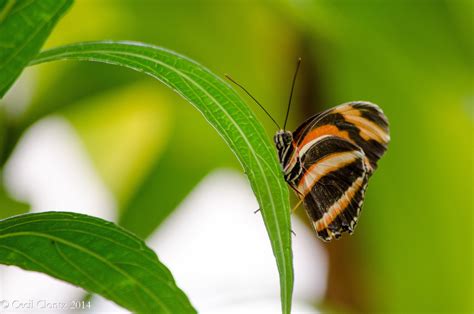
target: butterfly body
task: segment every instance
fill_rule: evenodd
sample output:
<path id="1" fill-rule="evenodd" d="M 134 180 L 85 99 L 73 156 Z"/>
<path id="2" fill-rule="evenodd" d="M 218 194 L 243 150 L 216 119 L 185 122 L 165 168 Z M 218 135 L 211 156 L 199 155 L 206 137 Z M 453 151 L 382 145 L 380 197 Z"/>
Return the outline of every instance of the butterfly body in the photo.
<path id="1" fill-rule="evenodd" d="M 310 117 L 293 132 L 281 130 L 276 133 L 274 140 L 285 179 L 304 204 L 308 215 L 318 236 L 325 241 L 340 237 L 343 232 L 352 233 L 358 220 L 368 180 L 377 166 L 377 161 L 384 153 L 390 140 L 387 119 L 381 110 L 377 105 L 367 102 L 351 102 L 336 107 Z"/>

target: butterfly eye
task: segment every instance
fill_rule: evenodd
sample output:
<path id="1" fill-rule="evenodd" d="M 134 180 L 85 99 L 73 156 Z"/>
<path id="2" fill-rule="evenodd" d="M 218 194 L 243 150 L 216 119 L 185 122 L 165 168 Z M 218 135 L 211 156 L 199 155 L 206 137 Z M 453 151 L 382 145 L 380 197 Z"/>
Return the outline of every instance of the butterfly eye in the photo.
<path id="1" fill-rule="evenodd" d="M 293 139 L 291 133 L 287 132 L 282 135 L 282 141 L 284 144 L 288 144 L 292 142 Z"/>

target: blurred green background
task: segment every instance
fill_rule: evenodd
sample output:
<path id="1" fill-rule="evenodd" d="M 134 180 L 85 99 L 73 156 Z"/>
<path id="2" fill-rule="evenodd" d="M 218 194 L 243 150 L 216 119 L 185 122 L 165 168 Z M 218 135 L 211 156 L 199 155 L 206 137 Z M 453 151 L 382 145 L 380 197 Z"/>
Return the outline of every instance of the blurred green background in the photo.
<path id="1" fill-rule="evenodd" d="M 474 312 L 473 237 L 473 142 L 474 97 L 473 80 L 473 1 L 374 1 L 140 1 L 78 0 L 54 30 L 45 47 L 81 41 L 106 39 L 143 41 L 168 48 L 190 57 L 219 74 L 229 73 L 251 91 L 279 121 L 283 120 L 292 75 L 297 57 L 303 57 L 302 70 L 298 80 L 289 126 L 292 130 L 309 115 L 347 101 L 368 100 L 380 105 L 390 120 L 392 142 L 370 183 L 361 221 L 354 235 L 326 245 L 330 262 L 328 288 L 325 302 L 316 306 L 329 311 L 380 312 Z M 119 205 L 121 224 L 143 237 L 149 236 L 206 174 L 219 167 L 241 167 L 215 131 L 201 118 L 199 113 L 171 91 L 143 75 L 107 65 L 69 62 L 44 65 L 28 70 L 28 74 L 36 79 L 32 100 L 26 109 L 1 116 L 7 122 L 11 148 L 27 128 L 39 119 L 52 113 L 64 115 L 77 130 L 98 172 L 115 196 Z M 271 121 L 249 100 L 250 105 L 267 128 L 269 138 L 276 131 Z M 13 206 L 9 203 L 4 206 L 19 212 L 26 209 L 23 205 Z"/>

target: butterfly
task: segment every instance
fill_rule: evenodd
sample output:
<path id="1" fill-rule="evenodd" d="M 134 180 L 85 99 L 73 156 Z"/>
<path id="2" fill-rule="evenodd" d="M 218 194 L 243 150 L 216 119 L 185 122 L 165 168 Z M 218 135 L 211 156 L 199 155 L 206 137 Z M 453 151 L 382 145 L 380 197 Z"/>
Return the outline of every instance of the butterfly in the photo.
<path id="1" fill-rule="evenodd" d="M 285 181 L 296 193 L 300 200 L 298 204 L 303 203 L 308 216 L 317 235 L 320 239 L 327 241 L 340 238 L 343 232 L 352 234 L 359 218 L 369 178 L 377 167 L 377 163 L 387 149 L 390 140 L 388 119 L 377 105 L 364 101 L 348 102 L 317 114 L 307 119 L 293 132 L 285 130 L 287 120 L 296 77 L 301 60 L 299 59 L 293 79 L 292 87 L 284 127 L 275 133 L 274 141 Z M 252 95 L 240 85 L 231 79 L 236 84 L 255 100 L 278 126 L 276 122 Z"/>
<path id="2" fill-rule="evenodd" d="M 276 133 L 274 139 L 285 180 L 301 199 L 305 206 L 306 211 L 319 238 L 328 241 L 334 238 L 339 238 L 343 232 L 353 233 L 359 217 L 368 180 L 377 167 L 377 162 L 384 153 L 390 140 L 387 118 L 378 106 L 370 102 L 358 101 L 346 103 L 310 117 L 293 132 L 281 130 Z"/>

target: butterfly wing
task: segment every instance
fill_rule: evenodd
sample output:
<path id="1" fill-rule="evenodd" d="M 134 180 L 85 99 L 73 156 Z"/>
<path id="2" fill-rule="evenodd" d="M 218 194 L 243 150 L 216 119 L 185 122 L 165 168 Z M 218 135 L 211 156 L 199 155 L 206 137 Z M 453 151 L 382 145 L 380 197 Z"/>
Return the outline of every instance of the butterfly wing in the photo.
<path id="1" fill-rule="evenodd" d="M 352 233 L 357 222 L 365 191 L 369 174 L 367 162 L 363 150 L 352 143 L 342 138 L 334 136 L 326 136 L 308 150 L 304 156 L 302 162 L 305 170 L 299 180 L 297 186 L 298 193 L 303 200 L 307 213 L 313 224 L 318 236 L 325 241 L 329 241 L 334 237 L 338 238 L 343 232 Z"/>
<path id="2" fill-rule="evenodd" d="M 293 134 L 297 153 L 300 158 L 304 170 L 298 180 L 297 189 L 299 195 L 303 200 L 307 212 L 319 237 L 326 241 L 340 237 L 343 232 L 352 233 L 356 225 L 363 201 L 368 179 L 377 166 L 377 162 L 386 150 L 390 139 L 387 119 L 380 108 L 376 105 L 368 102 L 351 102 L 332 108 L 307 119 Z"/>
<path id="3" fill-rule="evenodd" d="M 301 156 L 305 154 L 314 144 L 320 140 L 322 136 L 327 136 L 331 135 L 343 138 L 361 148 L 369 162 L 368 171 L 370 175 L 377 167 L 377 162 L 384 153 L 390 140 L 387 118 L 378 106 L 369 102 L 360 102 L 354 102 L 346 103 L 313 116 L 306 120 L 293 134 L 295 140 Z"/>

